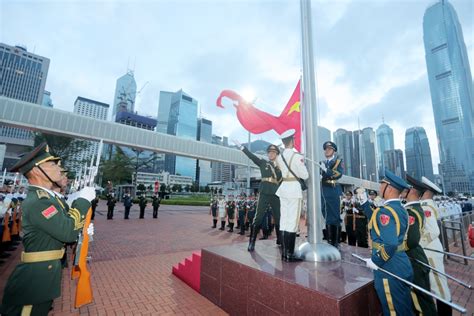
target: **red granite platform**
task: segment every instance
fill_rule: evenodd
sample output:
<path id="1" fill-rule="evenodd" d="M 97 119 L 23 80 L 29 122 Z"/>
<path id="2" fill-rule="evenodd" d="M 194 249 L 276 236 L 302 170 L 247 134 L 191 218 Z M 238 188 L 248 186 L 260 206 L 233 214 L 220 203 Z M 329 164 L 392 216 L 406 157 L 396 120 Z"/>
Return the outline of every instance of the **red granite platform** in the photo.
<path id="1" fill-rule="evenodd" d="M 201 294 L 228 313 L 232 315 L 264 315 L 275 314 L 328 315 L 381 315 L 381 308 L 373 286 L 373 273 L 350 254 L 355 253 L 368 257 L 369 250 L 342 245 L 342 260 L 338 262 L 322 263 L 303 262 L 299 263 L 286 263 L 281 261 L 280 253 L 273 240 L 258 241 L 255 252 L 249 253 L 246 248 L 247 244 L 243 243 L 205 248 L 202 251 Z"/>

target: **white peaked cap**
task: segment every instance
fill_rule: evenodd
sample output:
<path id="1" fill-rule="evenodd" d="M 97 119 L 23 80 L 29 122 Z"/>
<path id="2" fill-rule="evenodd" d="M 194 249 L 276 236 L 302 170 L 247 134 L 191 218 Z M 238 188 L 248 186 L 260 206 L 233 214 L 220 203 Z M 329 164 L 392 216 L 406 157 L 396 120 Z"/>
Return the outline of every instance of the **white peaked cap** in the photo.
<path id="1" fill-rule="evenodd" d="M 284 139 L 295 135 L 296 131 L 295 129 L 290 129 L 286 131 L 281 134 L 280 135 L 280 139 Z"/>
<path id="2" fill-rule="evenodd" d="M 422 177 L 422 183 L 426 185 L 428 187 L 433 191 L 440 194 L 442 193 L 442 190 L 435 184 L 427 178 L 423 176 Z"/>

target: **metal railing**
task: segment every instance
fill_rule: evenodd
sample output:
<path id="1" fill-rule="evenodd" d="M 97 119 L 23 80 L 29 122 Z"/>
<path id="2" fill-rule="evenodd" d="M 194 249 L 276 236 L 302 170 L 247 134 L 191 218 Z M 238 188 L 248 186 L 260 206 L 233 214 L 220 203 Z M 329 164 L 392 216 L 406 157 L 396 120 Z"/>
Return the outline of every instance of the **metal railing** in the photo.
<path id="1" fill-rule="evenodd" d="M 449 248 L 450 240 L 453 242 L 455 247 L 459 247 L 458 240 L 459 239 L 461 243 L 461 249 L 464 256 L 469 256 L 466 251 L 466 245 L 467 231 L 470 223 L 474 223 L 474 211 L 457 214 L 448 216 L 441 218 L 438 222 L 440 229 L 441 234 L 440 235 L 444 250 L 447 252 L 450 252 Z M 468 260 L 464 258 L 464 264 L 468 266 Z M 450 257 L 448 254 L 447 256 L 448 260 Z"/>

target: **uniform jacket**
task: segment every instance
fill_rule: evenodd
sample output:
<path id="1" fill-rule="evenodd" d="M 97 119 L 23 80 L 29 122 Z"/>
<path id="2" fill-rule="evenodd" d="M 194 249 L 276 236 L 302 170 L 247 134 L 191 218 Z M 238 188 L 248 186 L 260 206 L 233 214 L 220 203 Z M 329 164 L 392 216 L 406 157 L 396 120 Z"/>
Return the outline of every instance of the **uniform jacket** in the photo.
<path id="1" fill-rule="evenodd" d="M 153 197 L 152 206 L 155 207 L 159 207 L 160 205 L 160 199 L 157 197 Z"/>
<path id="2" fill-rule="evenodd" d="M 329 161 L 325 160 L 323 162 L 327 168 L 326 172 L 322 170 L 321 171 L 322 179 L 323 185 L 325 181 L 332 180 L 337 180 L 341 178 L 344 171 L 343 164 L 343 162 L 341 158 L 334 157 L 334 158 Z"/>
<path id="3" fill-rule="evenodd" d="M 52 191 L 36 186 L 30 186 L 27 196 L 23 203 L 23 244 L 25 252 L 36 252 L 62 249 L 65 243 L 75 242 L 84 224 L 86 214 L 91 204 L 83 198 L 79 198 L 74 201 L 71 208 L 60 200 Z M 61 263 L 59 259 L 49 261 L 30 263 L 20 263 L 12 273 L 6 285 L 3 300 L 11 305 L 33 305 L 51 300 L 60 296 L 61 292 L 61 278 L 62 272 Z"/>
<path id="4" fill-rule="evenodd" d="M 285 179 L 290 179 L 295 177 L 290 173 L 282 158 L 283 155 L 288 164 L 297 177 L 306 180 L 309 176 L 308 171 L 304 163 L 304 159 L 302 155 L 296 151 L 292 149 L 286 149 L 277 157 L 277 162 L 280 167 L 282 173 L 283 181 L 278 189 L 276 193 L 280 198 L 302 198 L 302 191 L 300 183 L 297 181 L 285 181 Z"/>
<path id="5" fill-rule="evenodd" d="M 124 207 L 131 207 L 133 204 L 132 200 L 130 196 L 126 195 L 125 197 L 124 195 L 123 201 Z"/>
<path id="6" fill-rule="evenodd" d="M 262 179 L 263 178 L 270 178 L 274 179 L 276 183 L 273 183 L 265 181 L 261 181 L 259 188 L 259 192 L 262 194 L 275 194 L 277 190 L 282 177 L 282 174 L 278 164 L 262 159 L 258 157 L 252 153 L 245 147 L 243 147 L 243 151 L 260 169 Z"/>

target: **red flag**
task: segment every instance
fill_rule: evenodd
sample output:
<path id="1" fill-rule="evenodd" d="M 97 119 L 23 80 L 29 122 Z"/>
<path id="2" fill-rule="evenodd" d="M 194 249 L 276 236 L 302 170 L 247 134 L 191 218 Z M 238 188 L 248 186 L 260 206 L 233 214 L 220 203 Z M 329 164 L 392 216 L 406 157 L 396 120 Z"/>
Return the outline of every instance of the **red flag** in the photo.
<path id="1" fill-rule="evenodd" d="M 245 129 L 254 134 L 260 134 L 272 130 L 279 134 L 280 134 L 289 129 L 295 129 L 295 148 L 299 151 L 301 151 L 301 114 L 300 91 L 300 80 L 298 83 L 292 95 L 283 111 L 278 117 L 258 109 L 252 104 L 244 100 L 244 98 L 232 90 L 223 90 L 216 101 L 217 106 L 223 108 L 222 102 L 222 98 L 225 97 L 229 98 L 235 102 L 234 106 L 237 108 L 237 116 L 241 124 Z"/>

